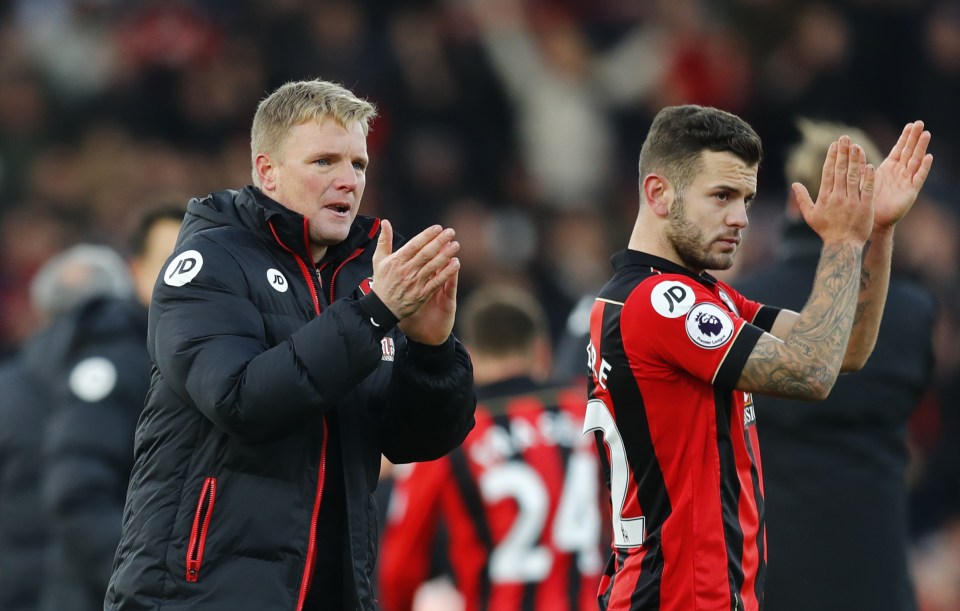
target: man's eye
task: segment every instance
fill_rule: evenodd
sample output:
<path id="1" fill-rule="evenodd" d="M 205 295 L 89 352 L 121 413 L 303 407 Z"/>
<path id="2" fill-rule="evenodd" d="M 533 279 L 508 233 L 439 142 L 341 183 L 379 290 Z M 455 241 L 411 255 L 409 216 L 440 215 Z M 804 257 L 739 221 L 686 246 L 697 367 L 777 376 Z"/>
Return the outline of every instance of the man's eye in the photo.
<path id="1" fill-rule="evenodd" d="M 729 194 L 725 192 L 721 192 L 721 193 L 716 194 L 716 198 L 722 201 L 727 201 L 729 198 Z"/>
<path id="2" fill-rule="evenodd" d="M 318 165 L 324 166 L 329 165 L 329 160 L 324 158 L 325 159 L 319 159 L 314 162 Z"/>
<path id="3" fill-rule="evenodd" d="M 353 162 L 353 167 L 358 170 L 365 170 L 366 166 L 367 165 L 361 162 Z"/>

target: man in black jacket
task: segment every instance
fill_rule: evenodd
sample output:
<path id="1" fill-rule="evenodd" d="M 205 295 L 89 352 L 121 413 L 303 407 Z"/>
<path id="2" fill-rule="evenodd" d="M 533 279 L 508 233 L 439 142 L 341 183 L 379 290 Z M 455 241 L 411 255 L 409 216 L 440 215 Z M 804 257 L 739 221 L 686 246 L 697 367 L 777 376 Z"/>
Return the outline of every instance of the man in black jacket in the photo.
<path id="1" fill-rule="evenodd" d="M 873 353 L 861 371 L 840 376 L 827 400 L 811 403 L 766 397 L 757 398 L 755 406 L 763 459 L 769 552 L 765 605 L 772 611 L 820 609 L 887 611 L 908 611 L 916 608 L 907 561 L 907 421 L 930 380 L 932 369 L 932 332 L 935 314 L 933 298 L 920 286 L 894 275 L 890 281 L 884 312 Z M 790 200 L 778 260 L 772 267 L 735 283 L 738 289 L 762 302 L 789 308 L 803 307 L 822 245 L 818 235 L 804 223 L 794 202 Z M 787 178 L 811 189 L 820 183 L 820 161 L 832 140 L 847 133 L 862 145 L 869 161 L 882 158 L 863 132 L 847 126 L 801 120 L 802 139 L 788 157 Z"/>
<path id="2" fill-rule="evenodd" d="M 176 251 L 157 283 L 150 314 L 147 345 L 154 364 L 152 384 L 138 430 L 122 534 L 105 603 L 106 609 L 374 609 L 372 577 L 376 554 L 376 508 L 371 495 L 378 479 L 381 453 L 394 463 L 436 459 L 458 445 L 474 425 L 475 398 L 469 356 L 452 334 L 459 264 L 453 230 L 432 226 L 401 246 L 388 221 L 358 215 L 368 161 L 365 136 L 375 108 L 338 85 L 318 80 L 286 83 L 261 102 L 253 119 L 251 142 L 254 186 L 191 200 Z"/>

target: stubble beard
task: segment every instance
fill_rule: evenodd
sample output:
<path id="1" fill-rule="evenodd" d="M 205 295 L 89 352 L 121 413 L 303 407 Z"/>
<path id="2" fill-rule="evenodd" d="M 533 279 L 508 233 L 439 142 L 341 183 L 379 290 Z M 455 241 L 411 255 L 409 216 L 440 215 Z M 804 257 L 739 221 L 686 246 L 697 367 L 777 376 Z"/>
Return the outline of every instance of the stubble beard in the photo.
<path id="1" fill-rule="evenodd" d="M 706 270 L 727 270 L 733 265 L 733 255 L 712 255 L 705 250 L 706 239 L 700 227 L 688 219 L 682 198 L 678 195 L 668 214 L 668 224 L 666 236 L 677 255 L 687 268 L 697 273 Z"/>

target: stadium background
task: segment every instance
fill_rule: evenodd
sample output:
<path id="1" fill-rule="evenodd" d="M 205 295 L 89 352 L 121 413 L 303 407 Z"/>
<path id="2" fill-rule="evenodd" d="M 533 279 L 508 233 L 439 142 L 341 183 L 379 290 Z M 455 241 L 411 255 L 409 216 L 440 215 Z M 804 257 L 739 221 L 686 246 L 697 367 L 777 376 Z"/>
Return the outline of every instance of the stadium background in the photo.
<path id="1" fill-rule="evenodd" d="M 29 306 L 27 287 L 34 272 L 49 256 L 78 241 L 104 242 L 124 251 L 124 237 L 140 210 L 162 202 L 184 203 L 189 197 L 249 183 L 248 127 L 255 106 L 265 93 L 287 80 L 317 77 L 338 81 L 379 105 L 369 144 L 372 161 L 362 212 L 389 218 L 407 236 L 438 220 L 456 228 L 463 247 L 462 295 L 492 278 L 532 287 L 546 307 L 555 339 L 561 340 L 570 311 L 607 278 L 609 254 L 624 247 L 637 210 L 637 154 L 650 119 L 662 105 L 691 102 L 721 107 L 745 117 L 763 137 L 766 156 L 760 171 L 760 191 L 735 274 L 769 262 L 776 248 L 786 187 L 780 167 L 786 150 L 798 136 L 792 121 L 800 115 L 860 125 L 887 151 L 906 120 L 923 119 L 933 134 L 934 169 L 919 202 L 897 232 L 896 269 L 922 281 L 940 300 L 936 382 L 912 423 L 915 565 L 923 609 L 960 609 L 960 423 L 956 401 L 960 379 L 960 120 L 960 1 L 856 0 L 817 3 L 794 0 L 430 0 L 393 2 L 330 0 L 0 0 L 0 353 L 8 354 L 39 324 Z"/>

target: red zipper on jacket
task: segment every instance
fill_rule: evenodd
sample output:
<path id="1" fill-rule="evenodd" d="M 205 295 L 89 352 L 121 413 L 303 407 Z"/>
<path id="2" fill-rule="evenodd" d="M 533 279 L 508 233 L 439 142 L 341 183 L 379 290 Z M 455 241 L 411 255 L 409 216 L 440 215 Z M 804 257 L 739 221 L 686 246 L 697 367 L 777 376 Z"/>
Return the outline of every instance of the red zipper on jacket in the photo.
<path id="1" fill-rule="evenodd" d="M 297 611 L 302 611 L 311 584 L 316 558 L 316 532 L 320 506 L 325 478 L 325 459 L 328 436 L 328 427 L 325 415 L 322 419 L 323 429 L 323 437 L 320 467 L 315 502 L 311 519 L 310 533 L 306 561 L 298 598 Z"/>
<path id="2" fill-rule="evenodd" d="M 298 265 L 303 276 L 307 282 L 310 288 L 315 311 L 318 316 L 321 312 L 321 308 L 316 284 L 314 283 L 313 276 L 304 260 L 281 240 L 274 227 L 271 221 L 268 224 L 273 235 L 278 244 L 294 258 Z M 304 218 L 305 232 L 305 238 L 308 234 L 307 225 L 308 221 Z M 307 247 L 309 250 L 309 241 L 306 241 Z"/>
<path id="3" fill-rule="evenodd" d="M 311 519 L 306 562 L 298 596 L 297 611 L 302 611 L 310 586 L 316 558 L 316 535 L 319 512 L 322 500 L 325 476 L 326 453 L 328 437 L 328 429 L 327 420 L 325 415 L 322 419 L 323 432 L 318 481 Z M 313 275 L 304 260 L 281 240 L 272 223 L 267 223 L 277 243 L 295 259 L 311 291 L 315 312 L 319 316 L 321 312 L 318 289 L 313 279 Z M 304 218 L 304 237 L 306 248 L 310 248 L 308 219 Z"/>
<path id="4" fill-rule="evenodd" d="M 341 263 L 334 271 L 331 277 L 329 292 L 329 301 L 331 304 L 334 300 L 334 294 L 335 280 L 338 273 L 345 265 L 363 252 L 366 248 L 362 247 L 357 249 L 341 262 Z M 368 233 L 368 237 L 372 239 L 376 234 L 380 227 L 380 219 L 376 218 L 374 221 L 371 228 Z"/>
<path id="5" fill-rule="evenodd" d="M 186 581 L 191 582 L 197 582 L 199 574 L 207 535 L 216 497 L 216 477 L 207 477 L 204 481 L 198 502 L 188 544 L 186 560 Z"/>

